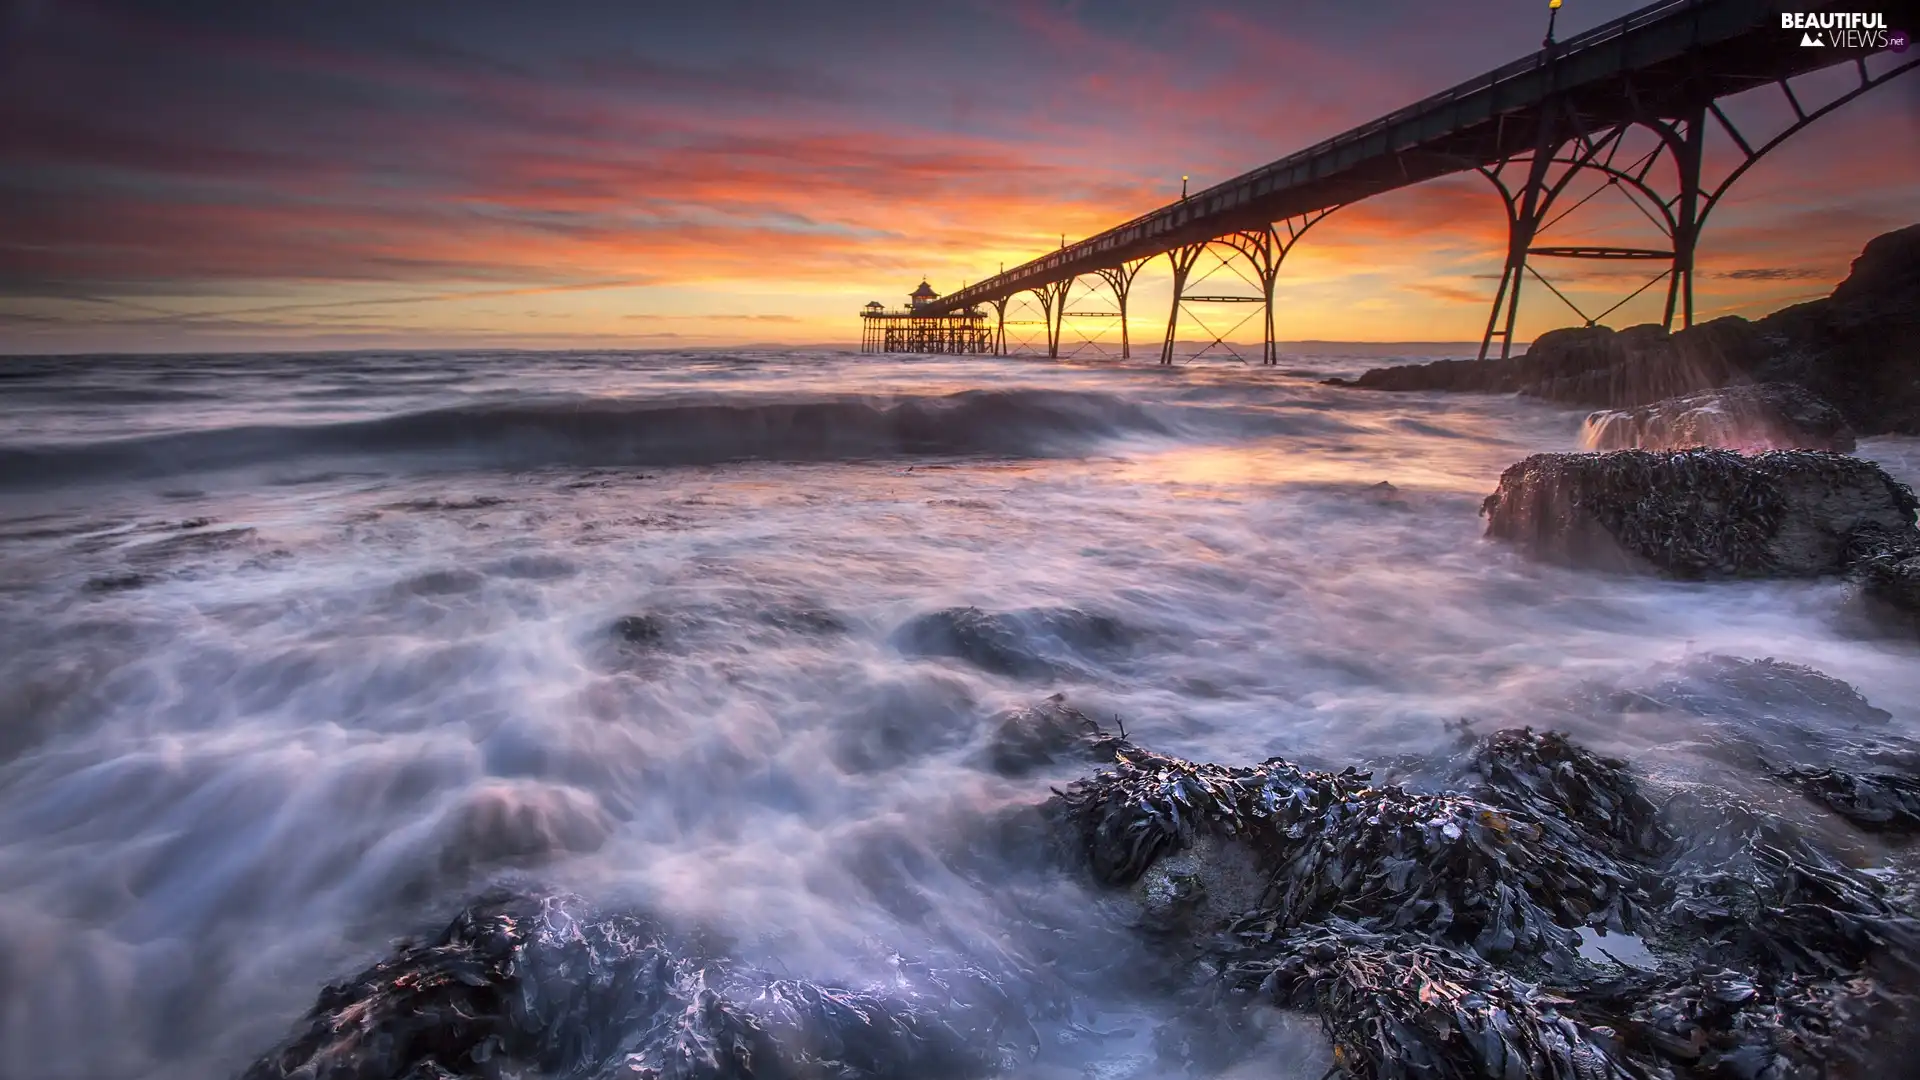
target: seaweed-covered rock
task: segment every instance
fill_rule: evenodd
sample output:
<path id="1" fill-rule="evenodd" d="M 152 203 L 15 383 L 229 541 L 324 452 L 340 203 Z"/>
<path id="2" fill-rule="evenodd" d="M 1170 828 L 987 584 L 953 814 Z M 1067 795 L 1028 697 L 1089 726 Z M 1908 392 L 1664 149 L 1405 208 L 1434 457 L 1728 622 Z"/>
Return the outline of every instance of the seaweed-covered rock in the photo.
<path id="1" fill-rule="evenodd" d="M 1855 584 L 1854 607 L 1874 629 L 1900 634 L 1920 636 L 1920 544 L 1909 538 L 1896 538 L 1883 542 L 1869 542 L 1866 552 L 1851 565 L 1850 572 Z"/>
<path id="2" fill-rule="evenodd" d="M 963 966 L 934 972 L 903 961 L 886 989 L 836 988 L 741 968 L 677 944 L 661 925 L 643 916 L 595 913 L 574 897 L 497 892 L 461 912 L 439 936 L 425 943 L 403 943 L 391 958 L 322 991 L 301 1032 L 247 1069 L 242 1080 L 323 1077 L 333 1080 L 495 1080 L 534 1075 L 561 1080 L 611 1080 L 626 1077 L 685 1080 L 809 1080 L 816 1078 L 973 1077 L 991 1074 L 1038 1043 L 1026 1014 L 989 975 Z"/>
<path id="3" fill-rule="evenodd" d="M 1664 935 L 1698 960 L 1779 977 L 1851 978 L 1872 965 L 1894 972 L 1906 990 L 1920 990 L 1920 920 L 1896 903 L 1884 883 L 1841 862 L 1787 820 L 1713 790 L 1687 790 L 1670 799 L 1663 810 L 1677 833 L 1686 837 L 1686 845 L 1662 866 L 1668 906 L 1659 921 Z"/>
<path id="4" fill-rule="evenodd" d="M 1850 453 L 1856 448 L 1856 437 L 1839 410 L 1802 387 L 1788 382 L 1751 385 L 1736 385 L 1658 401 L 1645 406 L 1591 413 L 1586 419 L 1581 441 L 1588 450 L 1603 451 L 1626 449 L 1671 450 L 1698 447 L 1715 447 L 1751 452 L 1779 449 L 1803 449 Z"/>
<path id="5" fill-rule="evenodd" d="M 1795 766 L 1782 769 L 1776 774 L 1779 779 L 1795 785 L 1809 797 L 1825 805 L 1864 830 L 1898 834 L 1920 833 L 1920 775 L 1889 771 L 1850 772 L 1830 767 L 1808 768 Z"/>
<path id="6" fill-rule="evenodd" d="M 1336 1068 L 1345 1075 L 1375 1080 L 1424 1080 L 1428 1078 L 1551 1078 L 1555 1080 L 1621 1080 L 1645 1074 L 1623 1067 L 1610 1043 L 1611 1032 L 1581 1024 L 1563 1011 L 1569 1000 L 1498 969 L 1478 957 L 1413 936 L 1376 934 L 1350 923 L 1334 922 L 1289 935 L 1276 934 L 1271 927 L 1242 928 L 1223 968 L 1222 981 L 1230 993 L 1259 996 L 1285 1007 L 1315 1012 L 1335 1047 Z"/>
<path id="7" fill-rule="evenodd" d="M 1415 794 L 1397 787 L 1374 787 L 1368 774 L 1313 772 L 1276 758 L 1251 768 L 1196 764 L 1127 745 L 1115 755 L 1115 766 L 1058 794 L 1056 813 L 1075 839 L 1097 881 L 1131 886 L 1158 861 L 1208 837 L 1245 844 L 1271 876 L 1262 904 L 1283 930 L 1334 917 L 1386 928 L 1415 928 L 1440 940 L 1469 945 L 1484 954 L 1566 959 L 1578 946 L 1572 925 L 1630 931 L 1637 923 L 1635 871 L 1580 842 L 1576 827 L 1565 821 L 1458 795 Z"/>
<path id="8" fill-rule="evenodd" d="M 1486 801 L 1523 810 L 1540 819 L 1560 819 L 1576 829 L 1584 841 L 1613 858 L 1657 858 L 1670 850 L 1674 843 L 1653 802 L 1646 797 L 1622 760 L 1600 757 L 1572 743 L 1563 733 L 1537 733 L 1528 728 L 1497 732 L 1476 744 L 1468 771 L 1478 780 L 1473 793 Z"/>
<path id="9" fill-rule="evenodd" d="M 1912 535 L 1917 503 L 1913 492 L 1871 462 L 1836 454 L 1806 451 L 1776 451 L 1750 456 L 1719 450 L 1656 452 L 1628 450 L 1602 454 L 1539 454 L 1508 468 L 1481 510 L 1489 519 L 1487 534 L 1550 561 L 1620 570 L 1650 570 L 1675 578 L 1802 577 L 1839 573 L 1847 567 L 1857 533 Z"/>

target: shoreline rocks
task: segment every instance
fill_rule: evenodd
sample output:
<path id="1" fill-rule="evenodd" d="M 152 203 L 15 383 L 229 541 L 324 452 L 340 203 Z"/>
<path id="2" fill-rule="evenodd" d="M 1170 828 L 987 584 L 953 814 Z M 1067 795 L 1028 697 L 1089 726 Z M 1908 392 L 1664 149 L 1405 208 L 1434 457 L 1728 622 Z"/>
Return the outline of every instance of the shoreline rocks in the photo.
<path id="1" fill-rule="evenodd" d="M 1560 329 L 1540 335 L 1521 356 L 1500 360 L 1450 360 L 1369 370 L 1354 380 L 1330 379 L 1327 384 L 1375 390 L 1516 393 L 1565 404 L 1624 410 L 1711 389 L 1748 383 L 1791 383 L 1830 403 L 1859 435 L 1920 434 L 1920 223 L 1871 239 L 1829 297 L 1785 308 L 1756 321 L 1730 315 L 1670 334 L 1652 323 L 1616 331 L 1603 326 Z"/>
<path id="2" fill-rule="evenodd" d="M 1838 454 L 1809 451 L 1775 451 L 1749 456 L 1721 450 L 1662 452 L 1630 450 L 1601 454 L 1538 454 L 1508 468 L 1481 510 L 1488 519 L 1487 537 L 1510 542 L 1529 554 L 1556 563 L 1620 571 L 1648 571 L 1683 580 L 1822 576 L 1842 573 L 1858 560 L 1861 543 L 1882 544 L 1893 538 L 1914 538 L 1917 501 L 1913 492 L 1871 462 Z"/>
<path id="3" fill-rule="evenodd" d="M 1794 383 L 1763 383 L 1733 386 L 1667 399 L 1631 409 L 1597 411 L 1587 416 L 1580 441 L 1591 452 L 1630 449 L 1663 450 L 1716 447 L 1748 452 L 1800 449 L 1850 453 L 1856 449 L 1856 436 L 1838 409 Z"/>

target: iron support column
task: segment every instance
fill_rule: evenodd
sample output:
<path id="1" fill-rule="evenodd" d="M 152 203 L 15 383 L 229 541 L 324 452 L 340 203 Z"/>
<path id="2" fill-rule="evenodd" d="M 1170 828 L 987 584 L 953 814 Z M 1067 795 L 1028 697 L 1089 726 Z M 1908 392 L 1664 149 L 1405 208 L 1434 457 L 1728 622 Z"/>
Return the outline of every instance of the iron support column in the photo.
<path id="1" fill-rule="evenodd" d="M 1701 185 L 1706 105 L 1695 106 L 1687 117 L 1685 136 L 1673 146 L 1680 190 L 1672 235 L 1673 260 L 1662 325 L 1671 332 L 1677 304 L 1681 307 L 1683 328 L 1693 324 L 1693 281 L 1694 259 L 1699 231 Z"/>
<path id="2" fill-rule="evenodd" d="M 1173 284 L 1171 308 L 1160 358 L 1161 365 L 1172 365 L 1179 315 L 1187 277 L 1205 247 L 1204 243 L 1176 247 L 1166 253 L 1172 264 L 1173 272 Z"/>

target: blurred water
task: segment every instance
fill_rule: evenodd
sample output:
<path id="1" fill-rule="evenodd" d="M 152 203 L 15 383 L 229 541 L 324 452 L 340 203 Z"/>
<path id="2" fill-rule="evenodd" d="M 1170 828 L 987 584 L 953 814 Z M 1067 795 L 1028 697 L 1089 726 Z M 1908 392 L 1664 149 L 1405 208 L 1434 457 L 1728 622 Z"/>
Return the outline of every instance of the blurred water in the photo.
<path id="1" fill-rule="evenodd" d="M 1377 759 L 1439 747 L 1452 717 L 1514 722 L 1576 683 L 1703 651 L 1790 659 L 1851 681 L 1909 731 L 1920 727 L 1920 668 L 1908 647 L 1850 639 L 1833 627 L 1837 583 L 1678 585 L 1531 565 L 1480 539 L 1479 499 L 1526 453 L 1575 448 L 1583 414 L 1513 398 L 1366 394 L 1315 382 L 1375 364 L 1370 358 L 1290 357 L 1283 370 L 1122 367 L 815 354 L 517 354 L 22 360 L 0 366 L 0 943 L 0 1077 L 208 1077 L 230 1072 L 285 1033 L 322 984 L 379 956 L 395 936 L 431 927 L 488 880 L 506 872 L 711 924 L 756 958 L 805 976 L 859 978 L 876 949 L 994 951 L 1020 912 L 1090 905 L 1078 883 L 1029 875 L 1006 887 L 964 855 L 995 812 L 1040 801 L 1072 771 L 1012 782 L 979 759 L 994 713 L 1060 691 L 1160 750 L 1235 763 L 1278 754 L 1319 764 Z M 915 616 L 959 604 L 995 611 L 1072 608 L 1117 620 L 1125 645 L 1035 638 L 1049 674 L 1005 675 L 902 653 L 895 631 Z M 1920 478 L 1915 441 L 1883 439 L 1862 446 L 1910 484 Z M 1289 1028 L 1266 1058 L 1324 1072 L 1323 1047 Z M 1118 992 L 1100 1007 L 1150 1029 L 1154 1003 Z M 1575 734 L 1646 760 L 1661 748 L 1597 729 Z M 1123 1038 L 1088 1059 L 1144 1052 Z"/>

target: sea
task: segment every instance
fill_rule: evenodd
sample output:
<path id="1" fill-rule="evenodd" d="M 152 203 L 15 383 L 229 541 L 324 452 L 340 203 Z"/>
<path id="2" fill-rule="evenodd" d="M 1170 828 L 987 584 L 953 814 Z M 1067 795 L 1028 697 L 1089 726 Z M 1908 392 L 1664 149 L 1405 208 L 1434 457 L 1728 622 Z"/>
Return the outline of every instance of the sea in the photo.
<path id="1" fill-rule="evenodd" d="M 1036 910 L 1105 912 L 1099 890 L 1067 873 L 1004 884 L 979 857 L 980 821 L 1043 801 L 1085 767 L 1005 777 L 986 764 L 996 716 L 1056 695 L 1144 745 L 1189 758 L 1247 764 L 1277 755 L 1325 768 L 1444 753 L 1463 717 L 1484 729 L 1531 722 L 1575 689 L 1708 653 L 1806 664 L 1848 682 L 1920 736 L 1920 667 L 1912 645 L 1858 637 L 1836 618 L 1842 582 L 1680 583 L 1543 566 L 1485 539 L 1480 506 L 1506 468 L 1535 452 L 1579 449 L 1584 413 L 1513 396 L 1373 393 L 1321 384 L 1375 365 L 1433 358 L 1327 346 L 1266 369 L 1208 357 L 1175 365 L 773 350 L 676 352 L 417 352 L 0 358 L 0 1076 L 10 1080 L 195 1080 L 232 1075 L 291 1033 L 321 988 L 435 928 L 491 883 L 524 881 L 710 928 L 757 963 L 800 977 L 858 983 L 874 956 L 957 951 L 984 963 L 1022 945 L 1014 924 Z M 1171 1006 L 1121 979 L 1084 991 L 1079 1019 L 1012 1076 L 1142 1078 L 1170 1075 L 1150 1047 Z M 986 665 L 917 648 L 903 631 L 941 610 L 964 608 L 1026 617 L 1022 665 Z M 1330 1051 L 1309 1022 L 1219 1075 L 1321 1076 Z M 1596 725 L 1574 735 L 1645 770 L 1688 767 L 1668 737 Z M 1865 439 L 1859 452 L 1920 485 L 1920 439 Z M 1143 966 L 1121 936 L 1065 938 L 1043 965 L 1092 948 Z"/>

